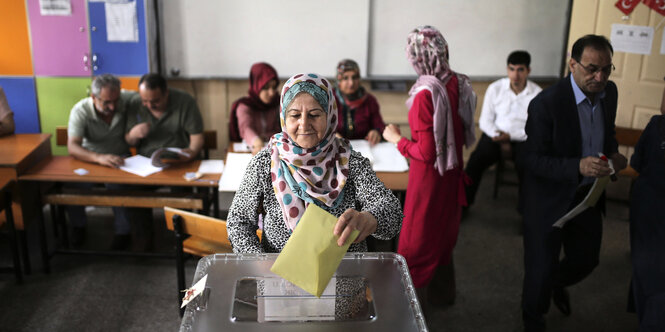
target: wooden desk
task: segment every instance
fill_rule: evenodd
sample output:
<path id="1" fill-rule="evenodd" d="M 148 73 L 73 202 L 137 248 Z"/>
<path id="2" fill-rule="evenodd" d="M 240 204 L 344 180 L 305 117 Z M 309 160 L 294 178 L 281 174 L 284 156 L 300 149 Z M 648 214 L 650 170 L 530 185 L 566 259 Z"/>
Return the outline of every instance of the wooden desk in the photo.
<path id="1" fill-rule="evenodd" d="M 185 173 L 198 171 L 200 161 L 172 165 L 162 171 L 143 177 L 120 170 L 81 161 L 69 156 L 55 156 L 44 160 L 19 177 L 21 182 L 62 183 L 110 183 L 130 185 L 192 187 L 200 189 L 212 190 L 211 199 L 213 207 L 213 213 L 217 218 L 219 213 L 218 184 L 219 174 L 206 174 L 200 179 L 193 181 L 184 180 Z M 165 201 L 172 198 L 171 193 L 154 192 L 152 191 L 148 194 L 140 197 L 112 192 L 104 198 L 94 201 L 99 203 L 94 205 L 162 208 Z M 40 219 L 40 239 L 45 271 L 48 272 L 48 252 L 47 252 L 43 218 Z M 78 197 L 78 202 L 74 199 L 64 202 L 70 202 L 74 205 L 83 205 L 82 200 L 87 199 L 97 199 L 99 195 L 93 195 L 84 193 L 77 193 L 72 197 Z M 89 174 L 83 175 L 78 175 L 73 171 L 80 168 L 87 170 Z M 193 201 L 197 198 L 186 198 L 182 199 Z M 56 193 L 48 196 L 57 196 L 61 194 Z"/>
<path id="2" fill-rule="evenodd" d="M 50 134 L 17 134 L 3 137 L 0 137 L 0 179 L 7 179 L 17 181 L 19 176 L 23 174 L 30 168 L 47 157 L 51 156 Z M 22 232 L 24 228 L 24 211 L 27 217 L 32 216 L 32 211 L 21 207 L 22 198 L 20 185 L 16 185 L 12 193 L 13 199 L 13 211 L 16 228 Z"/>
<path id="3" fill-rule="evenodd" d="M 0 179 L 5 180 L 13 180 L 17 182 L 11 192 L 13 202 L 12 209 L 15 226 L 18 232 L 18 241 L 23 256 L 25 272 L 30 274 L 30 266 L 27 242 L 24 225 L 26 220 L 29 220 L 37 215 L 39 211 L 29 204 L 24 204 L 24 200 L 32 194 L 27 186 L 18 182 L 18 177 L 23 174 L 31 167 L 40 161 L 51 156 L 50 134 L 18 134 L 0 137 Z M 4 218 L 4 213 L 0 213 L 0 218 Z"/>

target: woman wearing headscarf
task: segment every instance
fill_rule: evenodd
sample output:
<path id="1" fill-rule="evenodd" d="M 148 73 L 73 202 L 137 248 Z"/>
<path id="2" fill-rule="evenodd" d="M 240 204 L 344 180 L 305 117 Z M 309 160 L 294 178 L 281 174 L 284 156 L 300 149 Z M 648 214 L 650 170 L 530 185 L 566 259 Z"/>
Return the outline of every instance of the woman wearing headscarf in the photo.
<path id="1" fill-rule="evenodd" d="M 367 251 L 365 238 L 370 235 L 383 240 L 393 238 L 400 229 L 402 217 L 399 201 L 383 184 L 372 170 L 368 160 L 350 148 L 348 141 L 335 136 L 338 112 L 331 85 L 326 79 L 316 74 L 296 74 L 286 82 L 281 93 L 280 108 L 281 132 L 272 136 L 266 149 L 262 150 L 252 158 L 230 208 L 227 220 L 229 239 L 236 253 L 280 252 L 283 248 L 309 204 L 315 204 L 338 218 L 333 234 L 339 236 L 338 244 L 343 244 L 354 229 L 361 232 L 355 242 L 349 247 L 349 251 Z M 257 236 L 259 211 L 265 211 L 262 241 Z"/>
<path id="2" fill-rule="evenodd" d="M 278 78 L 276 70 L 270 65 L 266 63 L 256 63 L 251 68 L 250 72 L 248 96 L 241 98 L 234 102 L 231 108 L 229 128 L 229 137 L 231 141 L 242 141 L 250 147 L 253 154 L 257 153 L 264 147 L 264 143 L 274 134 L 280 131 L 279 117 Z"/>
<path id="3" fill-rule="evenodd" d="M 366 92 L 364 88 L 360 84 L 360 69 L 358 65 L 355 61 L 348 59 L 344 59 L 338 63 L 337 70 L 337 81 L 335 87 L 335 93 L 339 106 L 339 116 L 337 128 L 338 134 L 348 139 L 366 139 L 372 146 L 381 140 L 381 132 L 385 129 L 385 124 L 381 116 L 378 102 L 374 96 Z"/>
<path id="4" fill-rule="evenodd" d="M 399 151 L 410 160 L 409 177 L 404 209 L 405 216 L 399 239 L 398 252 L 405 257 L 414 283 L 422 302 L 453 304 L 455 295 L 455 287 L 452 254 L 457 239 L 462 208 L 466 203 L 464 186 L 466 179 L 463 169 L 462 144 L 472 145 L 475 140 L 473 121 L 476 99 L 467 76 L 453 72 L 448 65 L 448 46 L 444 38 L 436 28 L 429 26 L 420 26 L 408 35 L 407 56 L 419 77 L 409 92 L 407 103 L 411 140 L 401 136 L 398 128 L 392 124 L 385 128 L 383 135 L 386 140 L 396 144 Z"/>

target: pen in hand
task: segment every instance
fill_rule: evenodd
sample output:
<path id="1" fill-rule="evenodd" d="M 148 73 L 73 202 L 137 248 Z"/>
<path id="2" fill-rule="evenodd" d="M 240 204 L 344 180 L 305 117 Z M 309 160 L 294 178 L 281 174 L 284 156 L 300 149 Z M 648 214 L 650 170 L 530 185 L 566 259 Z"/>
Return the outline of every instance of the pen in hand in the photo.
<path id="1" fill-rule="evenodd" d="M 610 178 L 613 182 L 618 180 L 612 164 L 610 162 L 610 166 L 612 170 L 612 173 L 610 174 Z M 609 163 L 609 161 L 607 157 L 601 152 L 599 152 L 598 155 L 600 159 Z"/>

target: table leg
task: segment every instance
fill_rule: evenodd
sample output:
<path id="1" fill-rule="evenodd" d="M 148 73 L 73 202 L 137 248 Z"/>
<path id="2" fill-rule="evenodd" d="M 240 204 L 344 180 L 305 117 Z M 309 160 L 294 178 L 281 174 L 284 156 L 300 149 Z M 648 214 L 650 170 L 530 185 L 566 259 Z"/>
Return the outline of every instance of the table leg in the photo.
<path id="1" fill-rule="evenodd" d="M 25 268 L 25 274 L 28 275 L 31 273 L 31 267 L 27 242 L 27 238 L 25 230 L 17 230 L 18 240 L 20 244 L 23 257 L 23 265 Z"/>
<path id="2" fill-rule="evenodd" d="M 14 223 L 12 205 L 11 195 L 8 193 L 5 198 L 5 214 L 9 229 L 10 245 L 12 249 L 13 262 L 15 275 L 18 283 L 22 283 L 22 274 L 17 242 L 17 235 Z"/>

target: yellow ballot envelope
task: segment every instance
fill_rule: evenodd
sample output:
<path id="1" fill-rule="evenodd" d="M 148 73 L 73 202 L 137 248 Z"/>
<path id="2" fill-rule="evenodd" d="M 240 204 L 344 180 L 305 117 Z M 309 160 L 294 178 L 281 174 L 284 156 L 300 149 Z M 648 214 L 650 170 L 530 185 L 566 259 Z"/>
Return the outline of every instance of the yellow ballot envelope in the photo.
<path id="1" fill-rule="evenodd" d="M 341 248 L 337 244 L 338 237 L 333 234 L 333 230 L 338 218 L 325 211 L 314 204 L 309 204 L 297 226 L 273 265 L 271 271 L 313 295 L 320 297 L 336 270 L 351 243 L 357 238 L 359 231 L 355 229 L 347 241 Z"/>

